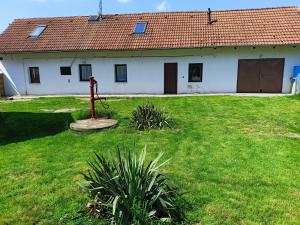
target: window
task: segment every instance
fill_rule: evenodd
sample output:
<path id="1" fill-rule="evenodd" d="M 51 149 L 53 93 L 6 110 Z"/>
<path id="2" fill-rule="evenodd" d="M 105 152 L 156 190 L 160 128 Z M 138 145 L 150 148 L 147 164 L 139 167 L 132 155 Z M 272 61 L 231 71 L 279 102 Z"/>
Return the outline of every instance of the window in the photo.
<path id="1" fill-rule="evenodd" d="M 193 64 L 189 64 L 189 82 L 202 82 L 203 68 L 203 64 L 201 63 L 195 63 Z"/>
<path id="2" fill-rule="evenodd" d="M 30 37 L 37 38 L 42 34 L 47 27 L 48 26 L 37 26 L 30 35 Z"/>
<path id="3" fill-rule="evenodd" d="M 135 27 L 134 32 L 134 34 L 144 34 L 147 26 L 147 22 L 138 22 Z"/>
<path id="4" fill-rule="evenodd" d="M 80 76 L 80 81 L 89 81 L 89 77 L 92 76 L 92 66 L 89 64 L 81 64 L 80 66 L 79 64 Z"/>
<path id="5" fill-rule="evenodd" d="M 115 65 L 115 81 L 118 82 L 127 82 L 127 65 L 125 64 L 121 64 L 123 65 Z"/>
<path id="6" fill-rule="evenodd" d="M 71 71 L 71 67 L 60 67 L 61 76 L 62 75 L 72 75 Z"/>
<path id="7" fill-rule="evenodd" d="M 30 79 L 30 83 L 40 83 L 40 78 L 39 67 L 29 67 Z"/>

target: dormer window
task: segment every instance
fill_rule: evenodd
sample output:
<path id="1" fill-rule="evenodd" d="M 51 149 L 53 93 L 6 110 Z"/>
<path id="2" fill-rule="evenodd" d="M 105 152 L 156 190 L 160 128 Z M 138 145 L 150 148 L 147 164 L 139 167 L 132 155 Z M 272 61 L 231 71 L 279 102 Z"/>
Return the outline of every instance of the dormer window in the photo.
<path id="1" fill-rule="evenodd" d="M 37 26 L 30 35 L 30 37 L 37 38 L 44 32 L 47 27 L 48 26 L 42 25 L 44 26 Z"/>
<path id="2" fill-rule="evenodd" d="M 138 22 L 135 27 L 134 32 L 134 34 L 144 34 L 146 30 L 147 24 L 149 23 L 145 22 Z"/>

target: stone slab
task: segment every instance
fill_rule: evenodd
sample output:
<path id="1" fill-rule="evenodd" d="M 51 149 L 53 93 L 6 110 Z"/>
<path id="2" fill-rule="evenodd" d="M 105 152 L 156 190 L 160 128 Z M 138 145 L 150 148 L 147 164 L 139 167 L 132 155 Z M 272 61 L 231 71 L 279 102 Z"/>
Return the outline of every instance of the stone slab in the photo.
<path id="1" fill-rule="evenodd" d="M 113 127 L 117 125 L 118 123 L 118 121 L 117 120 L 109 119 L 88 119 L 84 120 L 79 120 L 75 122 L 70 124 L 70 128 L 75 131 L 83 132 L 92 131 L 98 131 L 104 129 Z"/>

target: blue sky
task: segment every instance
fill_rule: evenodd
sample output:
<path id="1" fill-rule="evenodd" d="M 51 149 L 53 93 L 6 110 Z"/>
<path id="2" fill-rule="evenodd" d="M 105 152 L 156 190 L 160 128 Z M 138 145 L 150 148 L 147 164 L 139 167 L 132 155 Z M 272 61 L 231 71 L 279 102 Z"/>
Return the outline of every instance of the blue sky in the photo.
<path id="1" fill-rule="evenodd" d="M 144 12 L 167 11 L 205 10 L 209 7 L 213 9 L 229 9 L 252 8 L 266 7 L 283 6 L 300 6 L 300 0 L 103 0 L 103 13 L 129 13 Z M 6 0 L 1 2 L 0 25 L 0 33 L 16 18 L 37 17 L 67 16 L 74 15 L 87 15 L 96 14 L 98 10 L 98 4 L 99 0 Z"/>

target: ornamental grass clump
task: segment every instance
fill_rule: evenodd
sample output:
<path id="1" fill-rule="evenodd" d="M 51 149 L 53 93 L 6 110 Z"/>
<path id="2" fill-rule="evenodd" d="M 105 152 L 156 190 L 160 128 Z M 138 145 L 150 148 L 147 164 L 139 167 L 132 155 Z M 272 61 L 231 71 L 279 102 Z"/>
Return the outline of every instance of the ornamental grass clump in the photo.
<path id="1" fill-rule="evenodd" d="M 170 127 L 171 122 L 169 118 L 167 117 L 163 111 L 157 108 L 151 103 L 147 103 L 145 104 L 137 107 L 137 108 L 134 112 L 133 110 L 132 116 L 130 121 L 130 125 L 135 128 L 139 130 L 143 130 L 155 128 L 162 128 L 165 126 Z"/>
<path id="2" fill-rule="evenodd" d="M 102 155 L 96 153 L 94 161 L 89 162 L 90 170 L 83 176 L 89 184 L 85 186 L 89 192 L 92 201 L 88 204 L 87 208 L 90 213 L 97 218 L 106 219 L 110 224 L 119 225 L 133 225 L 164 224 L 166 223 L 173 224 L 183 219 L 183 213 L 181 207 L 181 199 L 179 194 L 177 188 L 170 184 L 169 179 L 158 170 L 167 162 L 158 164 L 162 154 L 152 161 L 146 164 L 146 147 L 138 157 L 135 148 L 133 152 L 127 151 L 125 146 L 122 152 L 118 146 L 116 149 L 116 157 L 111 156 L 107 159 Z"/>

